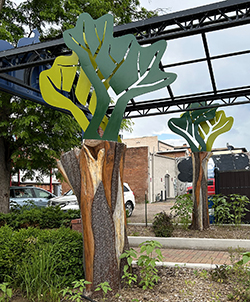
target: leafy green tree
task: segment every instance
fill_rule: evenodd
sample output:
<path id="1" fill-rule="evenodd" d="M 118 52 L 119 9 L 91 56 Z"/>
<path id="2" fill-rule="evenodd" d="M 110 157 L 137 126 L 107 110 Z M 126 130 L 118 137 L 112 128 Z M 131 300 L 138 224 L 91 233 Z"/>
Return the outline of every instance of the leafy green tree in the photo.
<path id="1" fill-rule="evenodd" d="M 17 97 L 13 97 L 5 93 L 0 93 L 0 151 L 0 212 L 8 212 L 10 176 L 18 169 L 26 170 L 26 177 L 34 178 L 34 169 L 40 172 L 40 175 L 44 174 L 48 174 L 51 168 L 56 166 L 55 158 L 59 158 L 62 152 L 70 150 L 73 146 L 79 146 L 81 142 L 81 129 L 71 116 L 49 109 L 45 107 Z"/>
<path id="2" fill-rule="evenodd" d="M 62 32 L 67 29 L 72 28 L 75 26 L 78 16 L 84 12 L 89 13 L 95 20 L 105 14 L 109 13 L 113 15 L 115 25 L 127 23 L 137 20 L 150 18 L 157 15 L 157 11 L 148 11 L 144 8 L 139 8 L 140 4 L 139 0 L 78 0 L 69 1 L 67 0 L 60 0 L 56 1 L 46 0 L 41 1 L 39 0 L 29 0 L 22 2 L 19 8 L 26 20 L 26 24 L 30 30 L 37 28 L 39 32 L 43 32 L 43 37 L 49 37 L 62 36 Z M 45 24 L 48 24 L 51 26 L 45 30 Z"/>
<path id="3" fill-rule="evenodd" d="M 17 97 L 14 97 L 4 92 L 0 92 L 0 212 L 5 213 L 9 211 L 9 189 L 11 173 L 18 169 L 26 170 L 26 177 L 33 177 L 32 169 L 38 170 L 42 173 L 48 173 L 52 167 L 56 167 L 56 158 L 59 158 L 62 152 L 70 150 L 81 143 L 81 132 L 80 128 L 74 119 L 70 116 Z M 98 1 L 94 0 L 89 1 L 75 0 L 70 1 L 66 0 L 50 1 L 52 0 L 27 0 L 18 5 L 13 1 L 5 0 L 5 4 L 0 12 L 0 39 L 11 42 L 15 46 L 20 38 L 28 34 L 36 27 L 41 34 L 41 40 L 60 37 L 65 29 L 73 27 L 80 13 L 84 12 L 88 12 L 93 18 L 97 18 L 106 13 L 110 13 L 114 15 L 115 19 L 115 24 L 120 24 L 130 22 L 135 20 L 148 18 L 154 16 L 156 12 L 148 11 L 143 8 L 139 9 L 139 0 L 124 0 L 119 1 L 103 0 Z M 131 122 L 123 124 L 124 129 L 131 130 Z"/>

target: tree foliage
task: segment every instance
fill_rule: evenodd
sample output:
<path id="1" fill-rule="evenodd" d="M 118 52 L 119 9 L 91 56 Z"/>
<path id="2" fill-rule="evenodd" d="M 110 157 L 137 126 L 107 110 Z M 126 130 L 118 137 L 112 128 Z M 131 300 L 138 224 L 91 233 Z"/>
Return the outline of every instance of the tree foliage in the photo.
<path id="1" fill-rule="evenodd" d="M 19 9 L 26 21 L 25 25 L 29 27 L 30 31 L 36 27 L 41 32 L 43 32 L 43 37 L 49 38 L 47 37 L 61 36 L 63 31 L 67 29 L 72 28 L 75 26 L 78 16 L 84 12 L 89 13 L 95 20 L 105 14 L 109 13 L 113 15 L 115 24 L 116 25 L 127 23 L 137 20 L 149 18 L 156 15 L 157 11 L 147 11 L 144 7 L 140 8 L 140 4 L 139 0 L 93 0 L 89 1 L 85 0 L 75 0 L 71 1 L 67 0 L 60 0 L 56 1 L 46 0 L 41 1 L 39 0 L 27 0 L 20 4 Z"/>
<path id="2" fill-rule="evenodd" d="M 10 166 L 14 167 L 13 171 L 18 168 L 27 169 L 28 173 L 27 176 L 32 176 L 32 169 L 37 169 L 43 173 L 56 165 L 56 160 L 63 151 L 67 151 L 81 143 L 81 129 L 72 117 L 46 107 L 10 95 L 4 92 L 0 92 L 0 182 L 2 186 L 0 190 L 0 211 L 5 212 L 8 206 L 2 207 L 1 203 L 7 203 L 9 192 Z M 140 9 L 138 0 L 124 0 L 119 1 L 103 0 L 93 0 L 89 1 L 79 0 L 60 0 L 56 1 L 42 0 L 27 0 L 16 6 L 14 1 L 6 0 L 0 14 L 0 39 L 12 43 L 14 47 L 17 45 L 18 40 L 24 36 L 29 36 L 36 27 L 41 34 L 40 41 L 52 38 L 57 38 L 61 36 L 63 31 L 74 26 L 78 16 L 84 11 L 89 13 L 93 18 L 97 18 L 107 13 L 114 14 L 115 24 L 120 24 L 153 16 L 157 13 L 144 9 Z M 124 128 L 131 131 L 131 122 L 125 124 Z"/>
<path id="3" fill-rule="evenodd" d="M 13 147 L 12 154 L 13 170 L 26 168 L 27 172 L 26 176 L 32 177 L 34 171 L 31 169 L 35 169 L 44 174 L 48 173 L 50 168 L 54 167 L 56 163 L 55 159 L 60 157 L 61 153 L 81 144 L 81 129 L 71 116 L 49 109 L 44 106 L 36 104 L 26 100 L 22 100 L 19 98 L 14 98 L 11 102 L 11 106 L 14 113 L 9 120 L 9 124 L 4 133 L 11 133 L 15 135 L 11 138 Z"/>

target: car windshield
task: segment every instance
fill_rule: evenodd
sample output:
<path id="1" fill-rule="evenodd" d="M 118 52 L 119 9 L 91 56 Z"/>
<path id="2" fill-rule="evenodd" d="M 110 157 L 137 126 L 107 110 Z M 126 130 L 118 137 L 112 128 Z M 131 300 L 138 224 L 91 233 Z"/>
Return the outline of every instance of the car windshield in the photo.
<path id="1" fill-rule="evenodd" d="M 64 195 L 65 196 L 69 196 L 73 195 L 73 191 L 71 190 L 67 191 Z"/>

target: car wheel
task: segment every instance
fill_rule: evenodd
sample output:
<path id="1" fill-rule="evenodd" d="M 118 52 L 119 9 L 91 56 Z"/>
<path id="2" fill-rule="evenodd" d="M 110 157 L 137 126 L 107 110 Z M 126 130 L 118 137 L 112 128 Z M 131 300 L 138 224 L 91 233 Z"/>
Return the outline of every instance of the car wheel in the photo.
<path id="1" fill-rule="evenodd" d="M 127 217 L 130 217 L 132 214 L 133 210 L 133 206 L 131 202 L 129 200 L 127 203 L 126 201 L 125 208 L 127 213 Z"/>

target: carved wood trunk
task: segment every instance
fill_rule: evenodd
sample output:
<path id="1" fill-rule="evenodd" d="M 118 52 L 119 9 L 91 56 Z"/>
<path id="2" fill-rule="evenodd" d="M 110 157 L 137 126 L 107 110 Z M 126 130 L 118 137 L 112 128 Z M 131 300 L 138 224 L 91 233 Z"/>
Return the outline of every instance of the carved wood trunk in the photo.
<path id="1" fill-rule="evenodd" d="M 208 205 L 207 182 L 207 166 L 210 155 L 211 157 L 211 152 L 192 152 L 193 172 L 193 199 L 194 205 L 193 210 L 192 223 L 190 227 L 192 229 L 199 230 L 201 231 L 210 227 L 209 218 Z"/>
<path id="2" fill-rule="evenodd" d="M 62 155 L 60 170 L 66 176 L 76 195 L 80 206 L 82 219 L 84 247 L 83 256 L 85 276 L 86 280 L 93 283 L 86 288 L 88 293 L 93 292 L 97 285 L 105 281 L 109 282 L 110 285 L 113 290 L 118 290 L 121 285 L 121 278 L 125 261 L 119 259 L 120 255 L 128 248 L 128 241 L 126 233 L 126 213 L 124 204 L 123 189 L 123 175 L 124 159 L 126 148 L 124 144 L 115 142 L 94 140 L 85 140 L 81 150 L 74 150 Z"/>

